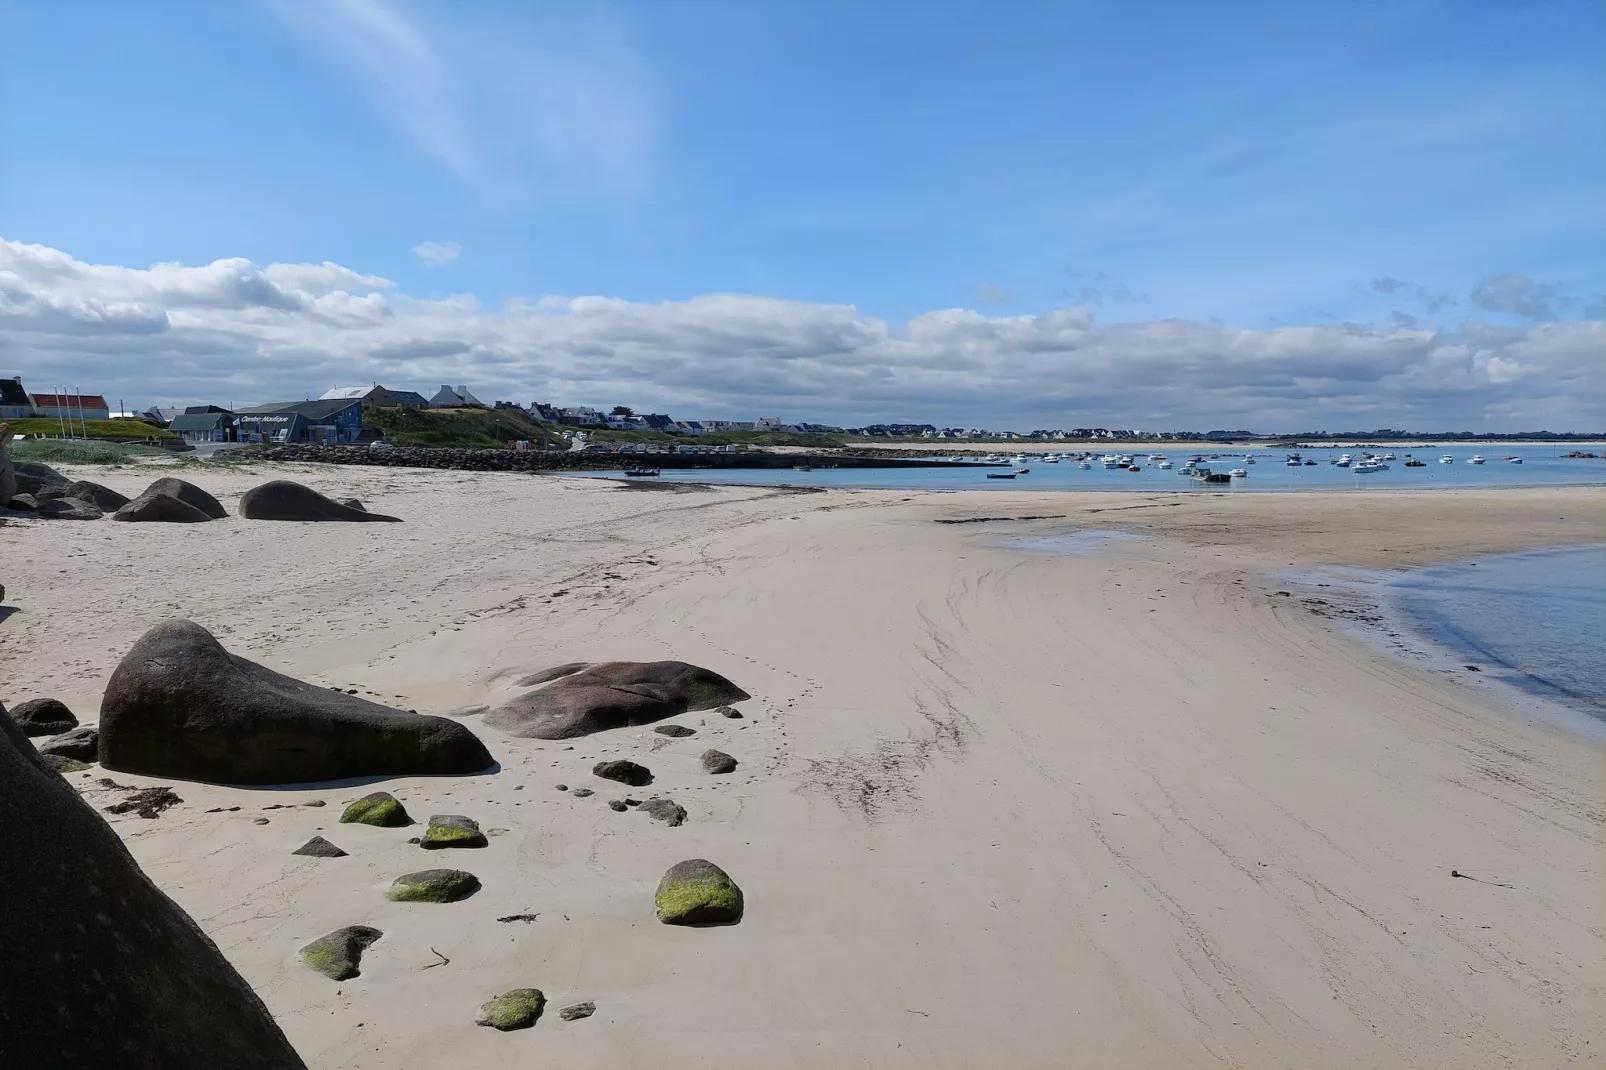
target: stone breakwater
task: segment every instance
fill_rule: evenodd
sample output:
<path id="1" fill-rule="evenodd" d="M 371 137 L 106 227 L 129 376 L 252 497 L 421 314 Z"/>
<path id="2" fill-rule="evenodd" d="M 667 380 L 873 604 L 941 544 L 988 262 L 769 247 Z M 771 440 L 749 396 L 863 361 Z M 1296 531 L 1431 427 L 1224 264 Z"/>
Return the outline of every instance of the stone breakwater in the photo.
<path id="1" fill-rule="evenodd" d="M 782 454 L 754 451 L 726 454 L 634 453 L 625 454 L 428 447 L 391 447 L 379 449 L 356 445 L 283 445 L 245 447 L 229 452 L 231 457 L 272 461 L 299 462 L 484 471 L 601 471 L 625 468 L 688 469 L 775 469 L 805 465 L 815 468 L 951 467 L 954 463 L 926 458 L 908 458 L 853 454 Z"/>

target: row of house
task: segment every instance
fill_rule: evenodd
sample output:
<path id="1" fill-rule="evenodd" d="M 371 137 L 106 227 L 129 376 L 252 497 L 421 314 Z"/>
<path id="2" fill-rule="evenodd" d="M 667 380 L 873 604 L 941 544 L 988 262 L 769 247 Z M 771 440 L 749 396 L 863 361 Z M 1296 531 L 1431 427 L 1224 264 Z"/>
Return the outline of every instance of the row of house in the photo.
<path id="1" fill-rule="evenodd" d="M 0 420 L 15 420 L 35 418 L 86 420 L 107 420 L 112 415 L 104 396 L 78 393 L 30 393 L 25 389 L 20 375 L 0 380 Z"/>

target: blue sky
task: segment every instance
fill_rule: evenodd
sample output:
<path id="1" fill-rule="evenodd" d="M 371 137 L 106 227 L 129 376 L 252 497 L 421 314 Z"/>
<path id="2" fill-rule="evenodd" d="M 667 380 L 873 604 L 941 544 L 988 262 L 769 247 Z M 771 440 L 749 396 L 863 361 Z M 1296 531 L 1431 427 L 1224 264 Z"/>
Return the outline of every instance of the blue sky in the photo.
<path id="1" fill-rule="evenodd" d="M 598 295 L 646 305 L 726 292 L 817 305 L 847 305 L 898 330 L 920 315 L 959 307 L 1000 319 L 1085 309 L 1103 326 L 1174 320 L 1263 331 L 1289 325 L 1462 331 L 1469 319 L 1508 331 L 1603 317 L 1606 143 L 1602 136 L 1606 10 L 1596 3 L 1275 5 L 1095 4 L 414 4 L 376 0 L 36 4 L 3 0 L 0 94 L 27 105 L 0 110 L 0 238 L 60 250 L 83 263 L 145 268 L 154 263 L 340 264 L 420 300 L 470 294 L 490 308 L 509 298 Z M 647 396 L 689 403 L 688 384 L 669 382 Z M 529 389 L 559 391 L 573 376 L 532 374 Z M 428 241 L 446 252 L 429 265 L 413 250 Z"/>

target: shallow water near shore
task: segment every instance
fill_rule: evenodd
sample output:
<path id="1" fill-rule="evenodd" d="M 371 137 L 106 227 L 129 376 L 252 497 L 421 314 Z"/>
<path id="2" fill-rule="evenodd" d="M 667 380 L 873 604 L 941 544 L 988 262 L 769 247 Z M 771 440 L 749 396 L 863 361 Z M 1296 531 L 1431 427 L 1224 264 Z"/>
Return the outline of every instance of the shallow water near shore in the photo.
<path id="1" fill-rule="evenodd" d="M 1606 723 L 1606 545 L 1496 556 L 1407 572 L 1387 585 L 1385 603 L 1411 628 L 1455 652 L 1457 657 L 1528 691 L 1583 710 Z"/>
<path id="2" fill-rule="evenodd" d="M 1082 452 L 1035 447 L 1024 464 L 1031 471 L 1012 479 L 990 479 L 987 474 L 1011 471 L 1015 465 L 999 467 L 813 469 L 664 469 L 656 481 L 740 485 L 823 487 L 836 489 L 1041 491 L 1112 490 L 1218 493 L 1268 491 L 1475 488 L 1606 484 L 1606 460 L 1559 456 L 1581 447 L 1566 446 L 1458 446 L 1371 451 L 1396 454 L 1385 470 L 1363 473 L 1331 463 L 1346 451 L 1358 460 L 1366 451 L 1322 448 L 1302 451 L 1302 457 L 1317 464 L 1292 466 L 1285 462 L 1289 451 L 1256 448 L 1204 454 L 1203 465 L 1221 473 L 1240 468 L 1247 474 L 1226 484 L 1203 483 L 1180 474 L 1186 460 L 1202 451 L 1172 445 L 1139 453 L 1128 447 L 1106 452 L 1131 455 L 1140 471 L 1103 467 L 1098 458 L 1107 451 L 1095 450 L 1091 468 L 1082 471 L 1074 460 L 1044 461 L 1048 452 Z M 569 473 L 578 478 L 624 478 L 623 470 Z M 1174 467 L 1162 470 L 1151 456 L 1166 456 Z M 1413 455 L 1424 467 L 1404 467 Z M 1481 464 L 1468 463 L 1480 455 L 1486 460 Z M 1581 448 L 1600 454 L 1600 447 Z"/>

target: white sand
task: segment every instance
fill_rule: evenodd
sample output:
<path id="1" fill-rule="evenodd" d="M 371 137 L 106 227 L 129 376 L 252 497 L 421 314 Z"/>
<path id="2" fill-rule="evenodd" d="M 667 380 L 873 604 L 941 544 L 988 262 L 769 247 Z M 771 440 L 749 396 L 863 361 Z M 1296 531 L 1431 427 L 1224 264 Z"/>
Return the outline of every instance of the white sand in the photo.
<path id="1" fill-rule="evenodd" d="M 1461 681 L 1376 656 L 1261 577 L 1295 563 L 1409 564 L 1516 547 L 1599 540 L 1606 531 L 1606 494 L 1590 489 L 1254 495 L 643 492 L 556 478 L 304 467 L 290 477 L 408 519 L 406 525 L 16 523 L 0 528 L 0 578 L 19 611 L 0 623 L 6 702 L 55 694 L 92 721 L 106 677 L 142 628 L 169 614 L 195 618 L 238 654 L 427 713 L 501 702 L 519 674 L 569 659 L 677 657 L 724 672 L 754 694 L 743 720 L 687 714 L 697 736 L 668 741 L 644 727 L 565 744 L 509 739 L 471 720 L 503 765 L 494 776 L 386 781 L 415 816 L 461 812 L 503 832 L 485 850 L 427 853 L 404 843 L 408 832 L 336 825 L 340 805 L 368 786 L 272 791 L 175 784 L 185 803 L 155 820 L 110 818 L 153 879 L 192 913 L 262 995 L 313 1068 L 586 1067 L 1599 1067 L 1606 1051 L 1606 748 L 1509 710 Z M 656 923 L 651 891 L 665 867 L 693 856 L 718 861 L 747 891 L 748 915 L 738 927 L 693 930 Z M 679 829 L 605 807 L 628 791 L 588 774 L 600 757 L 634 757 L 659 776 L 652 788 L 691 811 Z M 336 985 L 298 963 L 297 948 L 334 927 L 362 923 L 385 930 L 356 979 Z M 1095 556 L 1027 556 L 993 546 L 998 537 L 1086 525 L 1155 534 Z M 389 904 L 379 893 L 396 874 L 443 864 L 475 871 L 485 890 L 458 905 Z M 543 988 L 552 1008 L 535 1030 L 504 1035 L 471 1024 L 479 1001 L 516 985 Z M 192 474 L 229 503 L 269 471 Z M 935 517 L 1070 513 L 1032 524 L 943 526 Z M 352 857 L 317 861 L 288 853 L 320 830 Z M 703 775 L 696 756 L 713 745 L 742 760 L 734 776 Z M 91 476 L 133 493 L 150 474 L 126 471 Z M 596 1017 L 565 1024 L 555 1008 L 589 998 Z M 595 788 L 588 800 L 557 793 L 558 782 Z M 261 809 L 318 797 L 326 808 Z"/>

